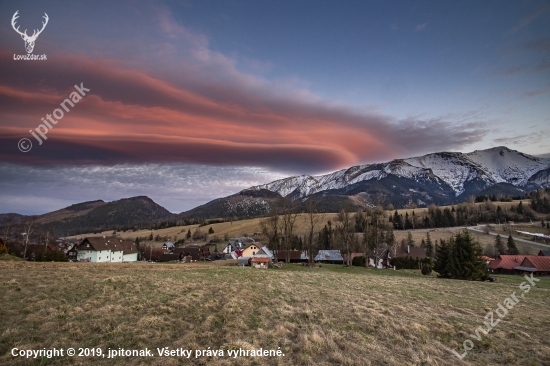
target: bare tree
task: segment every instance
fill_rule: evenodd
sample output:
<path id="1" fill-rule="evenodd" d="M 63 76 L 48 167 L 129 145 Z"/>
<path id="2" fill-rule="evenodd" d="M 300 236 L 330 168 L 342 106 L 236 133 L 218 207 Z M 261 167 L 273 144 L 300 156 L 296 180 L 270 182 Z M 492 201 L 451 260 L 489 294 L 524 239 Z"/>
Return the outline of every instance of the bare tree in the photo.
<path id="1" fill-rule="evenodd" d="M 10 234 L 11 233 L 10 229 L 12 229 L 16 222 L 16 215 L 12 213 L 10 213 L 5 216 L 3 223 L 4 229 L 4 240 L 6 244 L 8 243 Z"/>
<path id="2" fill-rule="evenodd" d="M 44 247 L 48 247 L 47 246 L 52 238 L 54 238 L 54 234 L 52 229 L 48 226 L 47 226 L 43 228 L 41 236 L 42 238 L 44 243 Z"/>
<path id="3" fill-rule="evenodd" d="M 381 207 L 377 207 L 367 213 L 368 215 L 365 221 L 365 227 L 363 233 L 363 240 L 365 255 L 365 259 L 367 262 L 369 253 L 373 255 L 375 268 L 378 268 L 377 258 L 381 247 L 386 240 L 384 233 L 385 226 L 384 211 Z M 393 231 L 391 231 L 391 241 L 394 241 Z"/>
<path id="4" fill-rule="evenodd" d="M 280 219 L 278 214 L 274 211 L 270 216 L 264 219 L 260 220 L 259 224 L 262 234 L 267 238 L 268 242 L 268 247 L 274 250 L 278 250 L 280 231 Z"/>
<path id="5" fill-rule="evenodd" d="M 27 248 L 29 243 L 30 237 L 33 234 L 34 230 L 34 226 L 36 222 L 37 218 L 38 217 L 33 215 L 33 216 L 28 217 L 22 224 L 22 226 L 24 230 L 24 246 L 23 257 L 25 260 L 26 256 Z"/>
<path id="6" fill-rule="evenodd" d="M 341 247 L 347 254 L 346 263 L 347 267 L 351 265 L 351 258 L 352 248 L 356 242 L 355 237 L 354 228 L 355 230 L 355 224 L 351 214 L 347 209 L 343 209 L 336 215 L 335 220 L 336 225 L 335 230 L 336 237 Z"/>
<path id="7" fill-rule="evenodd" d="M 369 263 L 369 242 L 368 238 L 369 236 L 369 220 L 368 216 L 367 216 L 364 221 L 363 226 L 363 244 L 365 263 L 365 267 L 367 267 L 368 269 Z"/>
<path id="8" fill-rule="evenodd" d="M 320 223 L 323 217 L 318 214 L 317 207 L 319 200 L 310 198 L 306 202 L 305 206 L 306 208 L 306 213 L 305 220 L 308 226 L 308 233 L 306 245 L 308 254 L 308 261 L 311 266 L 314 260 L 314 236 L 316 226 Z"/>
<path id="9" fill-rule="evenodd" d="M 290 261 L 290 252 L 292 248 L 292 243 L 294 231 L 295 224 L 299 214 L 298 213 L 295 204 L 291 201 L 289 199 L 283 198 L 281 206 L 281 217 L 282 221 L 281 224 L 281 232 L 284 245 L 286 262 L 289 263 Z"/>

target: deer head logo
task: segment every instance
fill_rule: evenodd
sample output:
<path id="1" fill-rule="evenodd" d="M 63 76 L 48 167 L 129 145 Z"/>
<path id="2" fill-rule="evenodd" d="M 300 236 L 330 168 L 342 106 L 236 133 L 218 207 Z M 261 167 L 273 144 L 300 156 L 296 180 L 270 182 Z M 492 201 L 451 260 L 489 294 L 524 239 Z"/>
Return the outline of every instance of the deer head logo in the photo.
<path id="1" fill-rule="evenodd" d="M 41 30 L 34 30 L 32 36 L 28 36 L 26 32 L 27 30 L 23 32 L 19 31 L 19 25 L 16 29 L 16 19 L 19 18 L 17 10 L 16 13 L 13 15 L 11 23 L 14 30 L 19 34 L 20 34 L 25 43 L 25 47 L 28 54 L 32 53 L 34 48 L 35 42 L 37 38 L 45 28 L 48 22 L 49 18 L 47 14 L 44 15 L 45 22 L 42 22 L 43 25 Z"/>

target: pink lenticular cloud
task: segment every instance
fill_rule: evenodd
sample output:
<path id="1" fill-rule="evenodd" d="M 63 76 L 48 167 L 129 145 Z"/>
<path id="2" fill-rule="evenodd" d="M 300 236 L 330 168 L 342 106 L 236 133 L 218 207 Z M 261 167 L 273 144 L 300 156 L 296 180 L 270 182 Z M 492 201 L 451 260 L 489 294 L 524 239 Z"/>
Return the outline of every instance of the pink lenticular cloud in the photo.
<path id="1" fill-rule="evenodd" d="M 7 53 L 1 52 L 0 66 L 14 77 L 4 79 L 0 85 L 0 102 L 2 106 L 0 128 L 4 142 L 0 151 L 2 159 L 26 162 L 62 164 L 68 163 L 177 162 L 248 166 L 256 165 L 301 171 L 325 171 L 366 161 L 393 157 L 400 153 L 460 146 L 482 136 L 479 128 L 457 134 L 459 127 L 442 121 L 396 121 L 389 116 L 361 113 L 348 106 L 336 106 L 307 96 L 286 98 L 266 90 L 259 94 L 250 91 L 250 80 L 233 84 L 234 94 L 225 96 L 226 85 L 205 75 L 204 82 L 198 89 L 194 79 L 192 89 L 185 84 L 185 80 L 169 81 L 112 60 L 94 60 L 81 56 L 71 56 L 34 67 L 12 63 Z M 48 134 L 48 144 L 36 146 L 32 153 L 22 156 L 13 141 L 23 137 L 68 96 L 73 85 L 81 82 L 92 91 Z M 438 140 L 428 138 L 435 132 L 425 125 L 439 128 Z M 22 85 L 16 74 L 29 72 Z M 446 142 L 444 135 L 453 136 Z M 30 80 L 41 80 L 39 84 Z"/>

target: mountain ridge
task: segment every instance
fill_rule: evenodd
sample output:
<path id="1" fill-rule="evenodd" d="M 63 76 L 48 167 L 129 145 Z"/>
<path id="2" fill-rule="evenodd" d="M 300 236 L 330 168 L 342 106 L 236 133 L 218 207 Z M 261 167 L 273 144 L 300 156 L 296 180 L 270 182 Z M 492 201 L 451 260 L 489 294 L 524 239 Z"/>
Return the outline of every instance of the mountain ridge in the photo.
<path id="1" fill-rule="evenodd" d="M 316 198 L 319 212 L 335 212 L 346 206 L 353 210 L 380 205 L 386 206 L 391 204 L 396 208 L 406 207 L 411 205 L 426 206 L 432 203 L 443 205 L 462 202 L 470 195 L 485 195 L 520 196 L 531 190 L 550 186 L 550 158 L 536 157 L 500 146 L 484 150 L 477 150 L 469 153 L 451 152 L 441 152 L 380 163 L 357 165 L 322 175 L 306 175 L 292 176 L 261 185 L 253 186 L 232 195 L 216 199 L 179 214 L 173 214 L 146 196 L 131 197 L 109 202 L 98 200 L 79 203 L 37 217 L 37 224 L 46 225 L 63 235 L 104 230 L 150 226 L 163 221 L 173 221 L 191 219 L 233 218 L 247 218 L 265 215 L 277 207 L 282 196 L 303 204 L 308 198 Z M 14 214 L 17 222 L 24 220 L 29 216 Z M 0 225 L 8 215 L 0 214 Z"/>
<path id="2" fill-rule="evenodd" d="M 474 151 L 470 153 L 450 152 L 443 152 L 427 154 L 422 156 L 402 159 L 397 159 L 384 163 L 357 165 L 328 174 L 316 176 L 310 176 L 304 175 L 285 178 L 262 185 L 254 186 L 248 189 L 266 189 L 278 193 L 284 197 L 293 194 L 298 194 L 301 198 L 325 190 L 342 188 L 346 185 L 373 179 L 381 180 L 391 174 L 403 178 L 416 179 L 421 177 L 425 179 L 444 182 L 454 190 L 456 198 L 465 192 L 465 184 L 478 178 L 487 183 L 485 188 L 496 183 L 509 183 L 519 187 L 524 187 L 533 175 L 550 167 L 550 159 L 534 157 L 503 146 L 499 146 L 491 149 Z M 500 161 L 495 155 L 501 156 Z M 519 167 L 523 163 L 523 170 Z"/>
<path id="3" fill-rule="evenodd" d="M 201 205 L 199 210 L 193 209 L 180 214 L 183 217 L 196 217 L 207 218 L 232 216 L 231 212 L 222 208 L 224 200 L 235 201 L 240 195 L 242 201 L 247 201 L 248 206 L 254 206 L 254 214 L 262 213 L 266 214 L 274 207 L 275 197 L 263 203 L 254 198 L 252 192 L 256 191 L 271 192 L 290 199 L 303 201 L 314 196 L 324 210 L 336 211 L 345 206 L 354 209 L 391 204 L 397 208 L 413 205 L 424 206 L 434 203 L 439 205 L 454 204 L 464 201 L 468 196 L 489 193 L 496 195 L 509 196 L 520 196 L 531 190 L 550 186 L 550 158 L 536 157 L 502 146 L 492 148 L 465 153 L 457 152 L 438 152 L 415 157 L 396 159 L 387 162 L 357 165 L 322 175 L 304 175 L 292 176 L 242 190 L 237 194 L 215 200 L 217 208 L 213 209 L 211 202 Z M 241 210 L 242 217 L 252 217 Z"/>

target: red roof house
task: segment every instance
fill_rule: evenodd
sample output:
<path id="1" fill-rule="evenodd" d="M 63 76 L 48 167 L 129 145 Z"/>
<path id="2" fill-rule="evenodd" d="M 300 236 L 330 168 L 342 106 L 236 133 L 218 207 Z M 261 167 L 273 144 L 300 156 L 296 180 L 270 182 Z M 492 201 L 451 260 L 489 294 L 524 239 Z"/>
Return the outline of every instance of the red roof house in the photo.
<path id="1" fill-rule="evenodd" d="M 492 273 L 511 274 L 515 274 L 515 268 L 521 265 L 526 256 L 518 255 L 500 255 L 497 259 L 491 262 L 488 267 Z"/>
<path id="2" fill-rule="evenodd" d="M 531 273 L 539 275 L 545 275 L 550 274 L 550 257 L 544 256 L 526 256 L 525 258 L 519 266 L 515 267 L 515 270 L 519 271 L 523 273 Z"/>

